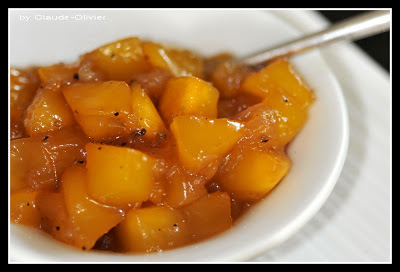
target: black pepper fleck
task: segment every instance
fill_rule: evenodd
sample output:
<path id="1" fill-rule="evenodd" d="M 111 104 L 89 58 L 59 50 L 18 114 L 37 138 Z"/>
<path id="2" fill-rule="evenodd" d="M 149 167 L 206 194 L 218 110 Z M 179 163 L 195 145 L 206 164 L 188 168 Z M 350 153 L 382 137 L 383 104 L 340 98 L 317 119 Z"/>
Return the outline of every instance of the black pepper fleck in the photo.
<path id="1" fill-rule="evenodd" d="M 74 73 L 73 76 L 73 78 L 79 80 L 79 74 L 78 73 Z"/>
<path id="2" fill-rule="evenodd" d="M 269 137 L 262 136 L 261 140 L 260 141 L 264 143 L 268 142 L 270 139 Z"/>
<path id="3" fill-rule="evenodd" d="M 114 116 L 118 116 L 119 114 L 119 112 L 115 112 L 114 115 Z"/>
<path id="4" fill-rule="evenodd" d="M 56 230 L 59 231 L 60 230 L 60 226 L 56 226 Z"/>
<path id="5" fill-rule="evenodd" d="M 47 135 L 43 138 L 43 142 L 48 141 L 46 140 L 50 137 Z"/>
<path id="6" fill-rule="evenodd" d="M 135 137 L 139 137 L 145 135 L 146 131 L 147 130 L 143 128 L 137 131 L 132 135 Z"/>

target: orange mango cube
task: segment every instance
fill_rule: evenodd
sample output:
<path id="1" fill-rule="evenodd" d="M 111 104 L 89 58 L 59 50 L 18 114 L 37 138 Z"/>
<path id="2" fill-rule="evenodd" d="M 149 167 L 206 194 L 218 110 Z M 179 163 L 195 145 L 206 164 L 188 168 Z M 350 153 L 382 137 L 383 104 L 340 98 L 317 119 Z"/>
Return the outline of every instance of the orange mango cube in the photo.
<path id="1" fill-rule="evenodd" d="M 69 216 L 67 211 L 63 192 L 39 192 L 36 198 L 36 205 L 40 215 L 41 222 L 40 223 L 40 229 L 52 235 L 56 239 L 65 243 L 73 245 L 76 231 L 74 231 L 73 222 Z"/>
<path id="2" fill-rule="evenodd" d="M 94 199 L 104 204 L 124 207 L 130 204 L 135 204 L 140 203 L 148 199 L 153 187 L 153 169 L 154 162 L 152 158 L 145 154 L 132 148 L 98 144 L 88 143 L 85 148 L 87 152 L 87 162 L 86 166 L 88 171 L 87 176 L 88 176 L 87 185 L 89 195 Z"/>
<path id="3" fill-rule="evenodd" d="M 171 130 L 176 140 L 178 150 L 178 154 L 181 162 L 186 169 L 191 172 L 197 172 L 211 163 L 218 160 L 227 153 L 240 138 L 243 133 L 243 126 L 240 122 L 236 122 L 226 119 L 212 119 L 204 117 L 198 117 L 186 115 L 176 117 L 171 124 Z"/>
<path id="4" fill-rule="evenodd" d="M 172 48 L 168 48 L 164 47 L 159 44 L 152 42 L 143 42 L 143 51 L 149 62 L 153 67 L 161 68 L 165 70 L 171 71 L 172 74 L 177 77 L 182 76 L 190 76 L 203 77 L 203 60 L 195 54 L 187 50 L 183 50 Z"/>
<path id="5" fill-rule="evenodd" d="M 125 218 L 118 226 L 116 231 L 125 251 L 142 252 L 158 252 L 180 246 L 189 242 L 190 238 L 184 218 L 180 210 L 171 208 L 164 206 L 154 206 L 138 209 L 132 209 L 126 214 Z"/>
<path id="6" fill-rule="evenodd" d="M 168 183 L 165 190 L 166 194 L 164 201 L 167 206 L 174 208 L 178 208 L 189 204 L 198 199 L 207 195 L 207 191 L 204 185 L 204 182 L 200 182 L 192 177 L 191 175 L 185 173 L 181 170 L 182 171 L 173 171 L 171 175 L 168 178 Z"/>
<path id="7" fill-rule="evenodd" d="M 131 112 L 130 99 L 131 101 L 131 92 L 129 87 L 124 81 L 107 81 L 103 82 L 96 82 L 78 83 L 71 85 L 63 86 L 62 91 L 69 105 L 75 114 L 80 115 L 97 115 L 114 116 L 118 118 Z"/>
<path id="8" fill-rule="evenodd" d="M 61 64 L 56 64 L 48 66 L 41 67 L 38 69 L 38 73 L 41 81 L 44 82 L 51 80 L 53 80 L 65 82 L 76 82 L 79 77 L 78 75 L 77 77 L 79 70 L 79 66 L 75 64 L 69 65 L 64 64 L 60 63 Z"/>
<path id="9" fill-rule="evenodd" d="M 129 130 L 126 127 L 125 123 L 131 111 L 131 92 L 129 87 L 125 82 L 119 81 L 107 81 L 105 82 L 97 82 L 79 83 L 63 87 L 62 90 L 68 104 L 71 108 L 75 118 L 81 127 L 85 134 L 92 138 L 96 141 L 128 134 Z"/>
<path id="10" fill-rule="evenodd" d="M 127 81 L 134 74 L 148 71 L 150 67 L 149 63 L 146 60 L 143 50 L 141 40 L 135 36 L 131 38 L 128 38 L 109 43 L 102 46 L 83 56 L 82 63 L 89 63 L 96 69 L 102 71 L 105 75 L 105 80 L 116 80 Z"/>
<path id="11" fill-rule="evenodd" d="M 280 92 L 270 93 L 263 101 L 263 103 L 269 106 L 275 113 L 276 119 L 275 126 L 276 132 L 276 136 L 271 139 L 271 145 L 284 146 L 289 143 L 300 130 L 304 125 L 307 119 L 307 110 L 303 108 L 295 101 L 286 97 Z"/>
<path id="12" fill-rule="evenodd" d="M 10 192 L 27 187 L 34 187 L 51 186 L 51 184 L 54 180 L 54 170 L 53 172 L 51 161 L 40 142 L 32 138 L 22 138 L 11 141 L 10 146 Z"/>
<path id="13" fill-rule="evenodd" d="M 229 195 L 225 192 L 215 192 L 205 196 L 194 202 L 182 208 L 188 227 L 195 240 L 200 240 L 228 229 L 232 226 L 231 207 L 231 201 Z"/>
<path id="14" fill-rule="evenodd" d="M 293 67 L 287 59 L 278 59 L 268 65 L 262 70 L 247 77 L 241 85 L 241 90 L 243 91 L 262 98 L 267 98 L 271 93 L 278 92 L 282 92 L 289 100 L 293 100 L 304 109 L 311 105 L 314 100 L 314 97 L 312 92 L 306 85 L 300 76 L 295 71 Z"/>
<path id="15" fill-rule="evenodd" d="M 43 88 L 39 89 L 30 105 L 27 109 L 27 114 L 24 123 L 26 131 L 29 136 L 35 135 L 42 132 L 50 131 L 59 129 L 63 127 L 73 125 L 75 121 L 73 114 L 60 90 L 60 85 L 56 83 L 46 84 Z"/>
<path id="16" fill-rule="evenodd" d="M 25 69 L 11 68 L 10 71 L 10 119 L 11 123 L 15 123 L 19 121 L 25 109 L 29 106 L 31 102 L 34 97 L 37 90 L 39 88 L 40 82 L 39 76 L 37 72 L 37 69 L 33 68 L 29 69 Z"/>
<path id="17" fill-rule="evenodd" d="M 102 205 L 93 201 L 88 194 L 86 184 L 87 186 L 87 171 L 83 165 L 77 165 L 66 169 L 63 174 L 62 179 L 62 191 L 64 195 L 66 209 L 72 225 L 74 234 L 73 245 L 84 250 L 88 250 L 92 248 L 97 240 L 99 238 L 106 233 L 112 228 L 122 221 L 123 217 L 123 213 L 117 208 Z"/>
<path id="18" fill-rule="evenodd" d="M 40 225 L 40 215 L 36 205 L 36 201 L 37 191 L 27 191 L 21 190 L 10 194 L 10 222 L 12 222 L 29 226 L 38 228 Z"/>
<path id="19" fill-rule="evenodd" d="M 270 152 L 260 151 L 247 151 L 232 170 L 219 178 L 218 181 L 224 191 L 228 192 L 236 199 L 247 201 L 254 201 L 259 200 L 262 198 L 277 185 L 288 172 L 291 164 L 290 160 L 284 155 Z"/>
<path id="20" fill-rule="evenodd" d="M 212 85 L 201 79 L 196 77 L 179 77 L 168 80 L 167 84 L 158 106 L 161 115 L 168 125 L 170 124 L 175 117 L 182 115 L 192 115 L 200 117 L 205 116 L 203 117 L 216 118 L 217 116 L 217 106 L 219 95 L 219 91 L 212 86 Z"/>
<path id="21" fill-rule="evenodd" d="M 57 189 L 59 179 L 64 169 L 76 161 L 80 161 L 84 159 L 84 147 L 87 141 L 86 137 L 81 133 L 76 133 L 72 127 L 66 127 L 58 130 L 39 134 L 31 137 L 22 138 L 11 141 L 10 146 L 10 191 L 12 192 L 21 188 L 42 189 Z"/>
<path id="22" fill-rule="evenodd" d="M 145 129 L 146 131 L 145 135 L 142 136 L 145 138 L 152 139 L 154 140 L 157 134 L 161 132 L 164 133 L 166 132 L 166 128 L 163 121 L 158 112 L 152 101 L 140 85 L 133 83 L 131 86 L 131 104 L 133 119 L 135 119 L 137 123 L 137 129 Z"/>

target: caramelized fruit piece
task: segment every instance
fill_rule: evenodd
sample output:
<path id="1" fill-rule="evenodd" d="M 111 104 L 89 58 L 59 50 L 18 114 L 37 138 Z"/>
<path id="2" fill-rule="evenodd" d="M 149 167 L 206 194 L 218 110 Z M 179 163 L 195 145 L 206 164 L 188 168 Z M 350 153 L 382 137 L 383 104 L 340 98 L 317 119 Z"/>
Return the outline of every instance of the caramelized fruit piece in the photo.
<path id="1" fill-rule="evenodd" d="M 64 169 L 69 166 L 78 161 L 83 161 L 85 156 L 84 151 L 84 147 L 87 142 L 87 138 L 74 127 L 67 127 L 55 131 L 43 133 L 31 137 L 14 140 L 10 142 L 10 191 L 28 187 L 34 189 L 54 189 L 58 188 L 58 182 Z"/>
<path id="2" fill-rule="evenodd" d="M 29 136 L 35 135 L 42 132 L 57 130 L 63 127 L 73 125 L 75 121 L 73 114 L 60 90 L 60 83 L 53 81 L 45 84 L 37 92 L 31 104 L 27 109 L 27 114 L 24 123 L 26 131 Z"/>
<path id="3" fill-rule="evenodd" d="M 212 119 L 204 117 L 198 117 L 186 115 L 176 117 L 171 124 L 171 130 L 176 140 L 178 150 L 178 154 L 181 162 L 186 169 L 191 172 L 198 172 L 212 162 L 217 161 L 225 155 L 241 137 L 243 133 L 243 124 L 226 119 Z"/>
<path id="4" fill-rule="evenodd" d="M 182 208 L 189 229 L 195 240 L 199 240 L 221 232 L 228 229 L 232 226 L 231 207 L 231 201 L 229 195 L 224 192 L 216 192 L 207 195 L 189 205 Z"/>
<path id="5" fill-rule="evenodd" d="M 150 207 L 130 210 L 126 215 L 124 220 L 118 226 L 116 230 L 118 236 L 123 245 L 123 249 L 126 251 L 151 252 L 157 252 L 183 245 L 189 242 L 190 238 L 184 218 L 180 210 L 174 209 L 164 206 L 154 206 Z"/>
<path id="6" fill-rule="evenodd" d="M 97 240 L 98 239 L 123 220 L 123 213 L 117 208 L 102 205 L 95 202 L 91 199 L 87 192 L 87 175 L 85 167 L 81 165 L 76 165 L 65 170 L 62 177 L 62 191 L 64 195 L 66 209 L 73 229 L 73 245 L 84 250 L 92 248 Z"/>
<path id="7" fill-rule="evenodd" d="M 145 57 L 140 39 L 135 37 L 132 37 L 112 42 L 102 46 L 83 56 L 82 60 L 83 66 L 86 62 L 95 69 L 93 70 L 101 70 L 104 74 L 104 80 L 119 80 L 126 81 L 130 79 L 134 74 L 149 71 L 150 66 Z"/>
<path id="8" fill-rule="evenodd" d="M 192 115 L 200 117 L 205 116 L 203 117 L 217 118 L 217 105 L 219 96 L 219 92 L 210 84 L 199 78 L 193 77 L 179 77 L 177 78 L 173 78 L 168 81 L 164 92 L 158 107 L 161 115 L 167 123 L 165 124 L 170 124 L 175 117 L 182 115 Z"/>
<path id="9" fill-rule="evenodd" d="M 249 76 L 245 79 L 241 86 L 242 91 L 264 98 L 268 98 L 271 93 L 280 92 L 290 100 L 296 101 L 298 105 L 304 109 L 311 105 L 314 99 L 312 92 L 305 84 L 299 75 L 297 74 L 292 66 L 287 59 L 278 59 L 270 64 L 260 71 Z"/>
<path id="10" fill-rule="evenodd" d="M 85 134 L 97 141 L 120 136 L 130 133 L 126 128 L 125 123 L 129 114 L 131 114 L 131 92 L 129 87 L 124 81 L 107 81 L 105 82 L 97 82 L 79 83 L 63 87 L 62 90 L 68 104 L 70 106 L 77 121 L 82 128 Z"/>
<path id="11" fill-rule="evenodd" d="M 276 186 L 279 182 L 287 173 L 290 167 L 290 160 L 285 156 L 280 154 L 262 151 L 250 151 L 242 155 L 243 156 L 230 171 L 218 179 L 219 183 L 224 191 L 228 192 L 236 199 L 248 201 L 254 201 L 259 200 L 267 194 L 270 190 Z"/>
<path id="12" fill-rule="evenodd" d="M 130 113 L 131 106 L 130 105 L 131 92 L 128 85 L 122 81 L 107 81 L 105 82 L 79 83 L 71 85 L 63 86 L 62 91 L 68 103 L 74 112 L 80 115 L 95 115 L 114 116 L 119 118 Z M 115 116 L 116 112 L 119 115 Z"/>
<path id="13" fill-rule="evenodd" d="M 51 80 L 60 81 L 64 83 L 72 83 L 77 81 L 79 77 L 78 75 L 79 69 L 79 65 L 77 64 L 71 64 L 69 65 L 61 63 L 59 64 L 41 67 L 38 69 L 38 73 L 42 82 L 45 82 Z"/>
<path id="14" fill-rule="evenodd" d="M 89 195 L 94 199 L 105 204 L 119 206 L 125 206 L 132 204 L 140 203 L 148 199 L 153 187 L 153 172 L 152 170 L 154 163 L 153 159 L 141 152 L 131 148 L 89 143 L 85 147 L 87 154 L 87 159 L 88 181 L 87 183 Z"/>
<path id="15" fill-rule="evenodd" d="M 133 83 L 131 86 L 131 97 L 132 119 L 136 120 L 137 125 L 132 128 L 141 130 L 145 129 L 146 133 L 143 136 L 148 139 L 154 140 L 158 133 L 166 133 L 166 128 L 163 121 L 153 103 L 149 97 L 143 89 L 137 84 Z"/>
<path id="16" fill-rule="evenodd" d="M 271 94 L 263 100 L 263 103 L 269 106 L 275 112 L 276 118 L 275 128 L 276 128 L 277 135 L 272 139 L 271 144 L 283 146 L 289 143 L 294 137 L 298 133 L 305 123 L 307 119 L 307 110 L 301 107 L 294 99 L 288 98 L 280 92 L 271 93 Z"/>
<path id="17" fill-rule="evenodd" d="M 167 178 L 168 182 L 166 186 L 165 193 L 166 195 L 164 200 L 165 204 L 171 207 L 176 208 L 184 206 L 189 204 L 198 199 L 207 195 L 207 191 L 204 185 L 208 178 L 201 176 L 192 175 L 183 170 L 182 167 L 176 167 Z"/>
<path id="18" fill-rule="evenodd" d="M 10 139 L 16 139 L 25 136 L 25 131 L 23 123 L 24 117 L 24 113 L 26 109 L 30 104 L 34 97 L 36 92 L 40 85 L 40 80 L 36 68 L 22 69 L 15 68 L 11 68 L 10 73 Z"/>
<path id="19" fill-rule="evenodd" d="M 143 50 L 145 55 L 149 62 L 153 67 L 157 67 L 166 70 L 171 71 L 172 74 L 177 77 L 182 76 L 190 76 L 203 77 L 203 60 L 198 56 L 192 52 L 187 50 L 182 50 L 174 48 L 168 48 L 164 47 L 159 44 L 152 42 L 143 42 Z"/>
<path id="20" fill-rule="evenodd" d="M 40 226 L 40 215 L 36 206 L 36 199 L 37 191 L 27 191 L 21 190 L 10 194 L 10 221 L 16 223 L 25 225 L 37 228 Z"/>
<path id="21" fill-rule="evenodd" d="M 51 192 L 43 191 L 39 192 L 36 198 L 36 205 L 40 214 L 40 228 L 51 235 L 56 239 L 65 243 L 72 245 L 75 237 L 74 231 L 74 227 L 68 215 L 65 203 L 64 197 L 64 193 L 60 192 Z"/>

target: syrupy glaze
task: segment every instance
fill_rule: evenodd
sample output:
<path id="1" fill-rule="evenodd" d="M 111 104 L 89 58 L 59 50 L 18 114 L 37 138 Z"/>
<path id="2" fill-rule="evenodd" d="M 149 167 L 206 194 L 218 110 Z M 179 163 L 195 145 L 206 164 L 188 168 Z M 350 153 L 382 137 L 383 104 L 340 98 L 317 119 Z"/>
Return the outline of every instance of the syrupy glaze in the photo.
<path id="1" fill-rule="evenodd" d="M 280 59 L 266 67 L 256 70 L 230 63 L 231 55 L 222 54 L 209 58 L 204 58 L 186 49 L 170 48 L 134 37 L 104 45 L 82 56 L 74 63 L 22 69 L 11 67 L 10 90 L 10 222 L 42 229 L 58 240 L 72 245 L 82 250 L 98 249 L 120 252 L 150 252 L 166 250 L 196 242 L 231 228 L 236 219 L 252 205 L 265 197 L 283 178 L 289 170 L 291 163 L 285 152 L 285 147 L 300 130 L 306 119 L 308 107 L 314 99 L 311 91 L 294 71 L 288 60 Z"/>

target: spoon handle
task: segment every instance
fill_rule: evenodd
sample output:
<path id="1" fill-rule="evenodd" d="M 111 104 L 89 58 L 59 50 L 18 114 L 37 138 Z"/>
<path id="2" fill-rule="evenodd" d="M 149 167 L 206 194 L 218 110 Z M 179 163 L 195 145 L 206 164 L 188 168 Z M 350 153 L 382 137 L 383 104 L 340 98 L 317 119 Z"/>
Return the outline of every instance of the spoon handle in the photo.
<path id="1" fill-rule="evenodd" d="M 289 56 L 317 47 L 337 41 L 346 40 L 355 40 L 363 38 L 388 30 L 390 27 L 390 10 L 380 10 L 366 13 L 337 23 L 332 25 L 326 29 L 300 38 L 271 48 L 265 49 L 261 51 L 241 58 L 235 61 L 239 64 L 253 66 L 258 64 L 265 63 L 270 60 L 278 57 Z"/>

